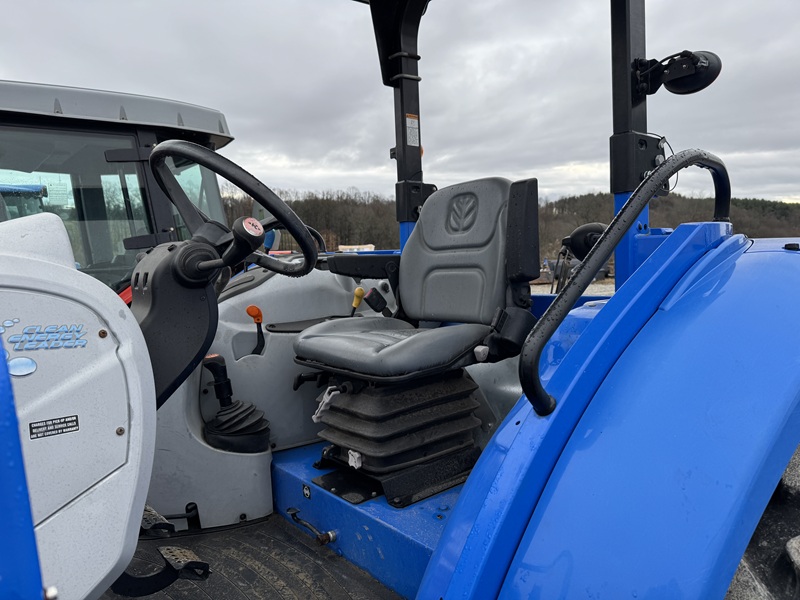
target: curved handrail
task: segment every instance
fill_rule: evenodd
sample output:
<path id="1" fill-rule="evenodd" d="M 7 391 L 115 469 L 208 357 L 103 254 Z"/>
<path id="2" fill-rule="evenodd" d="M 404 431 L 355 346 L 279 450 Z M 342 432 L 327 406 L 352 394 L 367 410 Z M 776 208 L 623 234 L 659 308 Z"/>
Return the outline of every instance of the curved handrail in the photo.
<path id="1" fill-rule="evenodd" d="M 544 313 L 526 339 L 520 354 L 519 375 L 523 390 L 538 415 L 545 416 L 555 411 L 557 402 L 543 387 L 539 373 L 539 365 L 541 354 L 546 344 L 602 266 L 608 259 L 616 246 L 650 200 L 674 174 L 686 167 L 695 165 L 710 170 L 715 188 L 715 198 L 714 221 L 729 221 L 731 190 L 729 176 L 723 162 L 713 154 L 699 149 L 688 149 L 669 157 L 659 165 L 642 181 L 599 238 L 586 257 L 578 266 L 573 276 Z"/>

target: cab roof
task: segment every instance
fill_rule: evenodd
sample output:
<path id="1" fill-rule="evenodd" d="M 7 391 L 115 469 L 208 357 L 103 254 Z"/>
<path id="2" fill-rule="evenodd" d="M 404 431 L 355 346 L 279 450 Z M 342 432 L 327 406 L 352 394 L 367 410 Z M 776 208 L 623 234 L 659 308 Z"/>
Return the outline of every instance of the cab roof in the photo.
<path id="1" fill-rule="evenodd" d="M 113 123 L 150 126 L 195 132 L 208 135 L 216 148 L 221 148 L 233 140 L 224 115 L 216 110 L 182 102 L 138 95 L 82 88 L 9 81 L 0 81 L 0 112 L 9 112 Z"/>

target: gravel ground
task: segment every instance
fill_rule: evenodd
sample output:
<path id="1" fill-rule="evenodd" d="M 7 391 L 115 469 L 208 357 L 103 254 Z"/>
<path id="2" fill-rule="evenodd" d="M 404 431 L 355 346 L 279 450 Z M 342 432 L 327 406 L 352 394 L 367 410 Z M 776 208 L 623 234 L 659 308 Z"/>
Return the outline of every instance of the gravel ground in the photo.
<path id="1" fill-rule="evenodd" d="M 586 295 L 595 296 L 612 296 L 615 290 L 615 284 L 614 279 L 606 279 L 601 281 L 593 283 L 587 288 Z M 530 287 L 533 294 L 546 294 L 550 293 L 550 284 L 544 284 L 542 285 L 534 285 Z"/>
<path id="2" fill-rule="evenodd" d="M 607 296 L 613 295 L 615 291 L 615 283 L 613 279 L 607 279 L 602 281 L 591 283 L 586 292 L 587 295 Z"/>

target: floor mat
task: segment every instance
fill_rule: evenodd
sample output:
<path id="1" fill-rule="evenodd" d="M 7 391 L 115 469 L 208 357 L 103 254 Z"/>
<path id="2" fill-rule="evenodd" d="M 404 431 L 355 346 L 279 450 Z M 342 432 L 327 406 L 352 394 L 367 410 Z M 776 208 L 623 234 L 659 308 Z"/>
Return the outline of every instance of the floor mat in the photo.
<path id="1" fill-rule="evenodd" d="M 160 592 L 142 597 L 151 600 L 202 600 L 206 599 L 219 600 L 283 599 L 300 600 L 366 600 L 383 599 L 392 600 L 401 598 L 363 571 L 353 566 L 328 548 L 317 545 L 315 541 L 276 514 L 260 522 L 228 529 L 197 534 L 174 535 L 168 538 L 142 539 L 127 572 L 136 575 L 142 575 L 158 571 L 164 563 L 156 548 L 163 546 L 176 546 L 193 550 L 200 559 L 210 564 L 211 575 L 204 581 L 179 580 Z M 105 600 L 117 600 L 124 598 L 109 590 L 101 597 Z"/>

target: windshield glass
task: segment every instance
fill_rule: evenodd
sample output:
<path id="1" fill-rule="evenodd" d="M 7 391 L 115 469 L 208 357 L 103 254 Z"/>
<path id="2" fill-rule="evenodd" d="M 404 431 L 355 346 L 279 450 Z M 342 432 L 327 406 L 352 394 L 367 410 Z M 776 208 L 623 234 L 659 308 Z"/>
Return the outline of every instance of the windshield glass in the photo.
<path id="1" fill-rule="evenodd" d="M 192 203 L 211 220 L 227 225 L 223 209 L 223 204 L 216 175 L 206 168 L 196 164 L 178 161 L 177 166 L 175 160 L 171 158 L 166 161 L 182 188 Z M 173 205 L 172 210 L 177 233 L 180 240 L 185 240 L 191 237 L 182 219 Z"/>
<path id="2" fill-rule="evenodd" d="M 107 162 L 105 154 L 107 150 L 132 149 L 136 147 L 135 136 L 113 135 L 16 127 L 0 127 L 0 220 L 13 219 L 40 212 L 51 212 L 61 217 L 67 229 L 77 267 L 99 279 L 116 290 L 124 286 L 134 265 L 137 251 L 124 249 L 123 240 L 128 237 L 153 233 L 153 227 L 145 207 L 146 197 L 139 165 L 134 162 Z"/>

